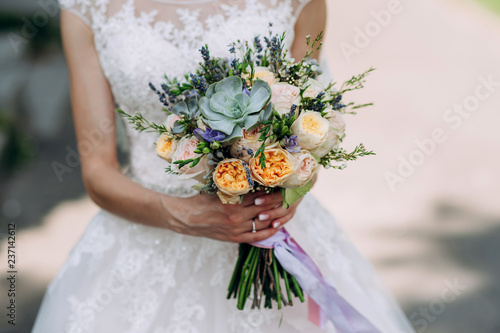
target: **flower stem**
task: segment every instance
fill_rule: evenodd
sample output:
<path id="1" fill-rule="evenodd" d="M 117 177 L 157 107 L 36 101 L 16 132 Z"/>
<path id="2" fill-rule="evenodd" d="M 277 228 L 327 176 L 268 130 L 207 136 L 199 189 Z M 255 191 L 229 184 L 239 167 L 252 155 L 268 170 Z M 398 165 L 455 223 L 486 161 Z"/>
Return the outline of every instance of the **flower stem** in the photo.
<path id="1" fill-rule="evenodd" d="M 272 257 L 273 261 L 273 268 L 275 280 L 276 297 L 278 309 L 281 309 L 282 306 L 281 301 L 281 294 L 280 279 L 278 271 L 277 259 L 276 258 L 273 251 Z"/>
<path id="2" fill-rule="evenodd" d="M 238 303 L 237 305 L 238 309 L 243 310 L 247 296 L 247 292 L 246 292 L 250 274 L 250 271 L 253 265 L 253 261 L 256 253 L 257 255 L 259 250 L 255 247 L 252 247 L 243 267 L 242 274 L 242 278 L 240 281 L 239 293 L 238 298 Z"/>
<path id="3" fill-rule="evenodd" d="M 304 302 L 304 296 L 301 288 L 293 275 L 289 275 L 291 276 L 292 283 L 294 287 L 294 292 L 295 290 L 296 296 L 301 300 L 299 301 Z"/>
<path id="4" fill-rule="evenodd" d="M 285 283 L 286 290 L 289 304 L 291 306 L 293 305 L 292 298 L 289 281 L 288 276 L 288 271 L 287 273 L 284 269 L 283 272 L 283 276 Z"/>

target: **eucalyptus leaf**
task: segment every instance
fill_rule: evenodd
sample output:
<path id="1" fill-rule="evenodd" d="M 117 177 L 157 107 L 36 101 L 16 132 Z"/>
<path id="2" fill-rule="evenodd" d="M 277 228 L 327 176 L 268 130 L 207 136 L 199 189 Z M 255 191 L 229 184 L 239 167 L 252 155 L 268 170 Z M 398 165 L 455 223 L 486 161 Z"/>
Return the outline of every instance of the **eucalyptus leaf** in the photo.
<path id="1" fill-rule="evenodd" d="M 307 182 L 304 186 L 297 188 L 290 189 L 286 188 L 281 188 L 281 190 L 283 198 L 283 207 L 287 209 L 305 195 L 311 190 L 312 182 L 312 181 Z"/>

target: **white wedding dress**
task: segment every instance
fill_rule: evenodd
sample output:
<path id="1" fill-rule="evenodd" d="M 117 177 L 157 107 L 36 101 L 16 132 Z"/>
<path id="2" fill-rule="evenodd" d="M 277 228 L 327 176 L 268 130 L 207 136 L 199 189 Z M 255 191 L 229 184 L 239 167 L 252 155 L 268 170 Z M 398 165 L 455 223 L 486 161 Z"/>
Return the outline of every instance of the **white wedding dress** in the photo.
<path id="1" fill-rule="evenodd" d="M 308 303 L 295 302 L 292 308 L 237 311 L 235 301 L 226 299 L 226 289 L 236 260 L 238 244 L 188 236 L 131 222 L 102 210 L 91 222 L 62 269 L 48 287 L 33 329 L 33 333 L 133 333 L 318 332 L 322 331 L 308 320 Z M 287 46 L 292 44 L 295 20 L 308 0 L 60 0 L 62 9 L 72 12 L 92 28 L 102 68 L 111 86 L 117 106 L 131 113 L 139 111 L 150 120 L 162 122 L 164 115 L 156 96 L 148 87 L 149 81 L 159 86 L 165 73 L 171 77 L 180 76 L 196 67 L 201 58 L 198 51 L 203 44 L 208 44 L 212 55 L 227 56 L 228 43 L 235 39 L 250 40 L 257 34 L 266 35 L 269 22 L 274 22 L 274 32 L 287 31 Z M 398 305 L 379 283 L 372 267 L 353 246 L 332 216 L 309 194 L 301 204 L 293 220 L 287 224 L 287 229 L 315 261 L 324 275 L 339 291 L 342 296 L 384 333 L 409 333 L 414 332 Z M 192 183 L 181 181 L 163 171 L 167 163 L 155 155 L 155 135 L 148 133 L 140 133 L 127 126 L 127 133 L 130 143 L 130 177 L 146 187 L 172 195 L 185 197 L 197 194 L 190 187 Z M 328 323 L 326 331 L 335 332 L 333 325 Z"/>

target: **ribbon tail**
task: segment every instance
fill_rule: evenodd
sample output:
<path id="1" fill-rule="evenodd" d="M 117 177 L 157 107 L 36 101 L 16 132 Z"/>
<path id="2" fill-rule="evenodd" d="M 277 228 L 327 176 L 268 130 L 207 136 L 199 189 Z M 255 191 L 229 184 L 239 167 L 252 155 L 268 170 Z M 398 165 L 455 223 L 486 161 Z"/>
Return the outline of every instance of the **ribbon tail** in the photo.
<path id="1" fill-rule="evenodd" d="M 275 255 L 284 269 L 294 276 L 301 287 L 310 298 L 320 307 L 322 311 L 332 322 L 339 333 L 381 333 L 369 320 L 364 317 L 341 296 L 334 287 L 328 284 L 321 275 L 314 263 L 299 247 L 294 246 L 288 242 L 280 242 L 275 245 Z"/>

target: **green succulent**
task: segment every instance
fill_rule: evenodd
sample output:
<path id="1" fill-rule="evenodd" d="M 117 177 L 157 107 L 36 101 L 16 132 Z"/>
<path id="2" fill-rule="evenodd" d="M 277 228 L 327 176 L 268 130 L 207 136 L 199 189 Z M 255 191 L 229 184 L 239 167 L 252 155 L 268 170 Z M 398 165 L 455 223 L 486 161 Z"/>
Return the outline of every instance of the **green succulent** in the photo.
<path id="1" fill-rule="evenodd" d="M 268 120 L 272 112 L 272 103 L 270 103 L 271 91 L 270 85 L 261 80 L 256 80 L 253 85 L 251 92 L 249 96 L 243 92 L 243 82 L 239 77 L 231 76 L 211 85 L 207 91 L 206 96 L 201 98 L 199 104 L 204 122 L 213 129 L 224 133 L 228 135 L 225 141 L 242 136 L 242 128 L 250 129 L 260 121 Z"/>

